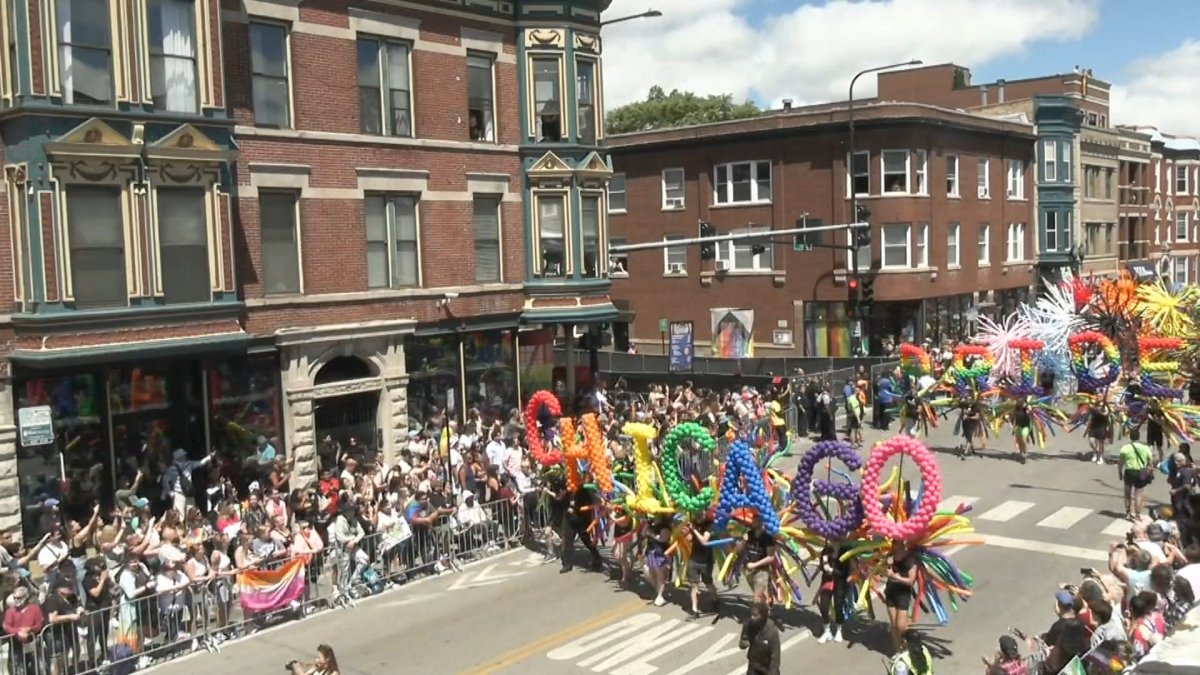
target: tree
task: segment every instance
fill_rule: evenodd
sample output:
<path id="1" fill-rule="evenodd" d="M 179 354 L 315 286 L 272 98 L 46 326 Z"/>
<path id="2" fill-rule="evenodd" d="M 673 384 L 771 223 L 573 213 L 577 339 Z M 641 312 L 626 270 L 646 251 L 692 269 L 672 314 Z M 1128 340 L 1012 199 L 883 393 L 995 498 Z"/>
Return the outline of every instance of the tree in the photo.
<path id="1" fill-rule="evenodd" d="M 692 92 L 673 90 L 667 95 L 661 87 L 656 85 L 650 88 L 647 98 L 610 110 L 606 117 L 606 130 L 609 135 L 747 118 L 759 115 L 762 111 L 751 100 L 736 104 L 730 94 L 699 96 Z"/>

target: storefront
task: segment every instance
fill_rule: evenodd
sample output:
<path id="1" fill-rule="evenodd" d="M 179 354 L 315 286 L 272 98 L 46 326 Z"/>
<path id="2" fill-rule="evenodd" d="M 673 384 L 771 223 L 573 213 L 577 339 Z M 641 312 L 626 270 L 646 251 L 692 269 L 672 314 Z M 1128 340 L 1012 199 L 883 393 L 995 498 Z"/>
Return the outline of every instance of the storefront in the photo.
<path id="1" fill-rule="evenodd" d="M 467 411 L 477 410 L 485 423 L 497 419 L 504 421 L 519 404 L 519 377 L 517 365 L 517 329 L 498 329 L 487 331 L 414 335 L 405 340 L 405 358 L 408 377 L 408 412 L 410 427 L 416 428 L 443 412 L 453 419 L 463 419 Z"/>
<path id="2" fill-rule="evenodd" d="M 194 459 L 216 450 L 238 461 L 255 451 L 255 440 L 261 435 L 279 442 L 281 423 L 278 362 L 273 355 L 205 360 L 197 359 L 148 360 L 137 365 L 113 365 L 58 371 L 16 370 L 13 386 L 16 417 L 23 410 L 49 405 L 53 427 L 53 443 L 26 447 L 17 441 L 17 466 L 26 539 L 36 536 L 37 505 L 49 497 L 61 500 L 61 509 L 68 518 L 85 518 L 95 501 L 110 506 L 117 485 L 143 471 L 142 494 L 154 500 L 159 497 L 158 477 L 176 448 L 183 448 Z"/>
<path id="3" fill-rule="evenodd" d="M 924 323 L 924 338 L 939 346 L 947 342 L 967 342 L 974 333 L 974 322 L 970 319 L 971 315 L 970 309 L 974 304 L 973 293 L 925 299 L 923 303 Z"/>
<path id="4" fill-rule="evenodd" d="M 852 357 L 852 323 L 848 317 L 846 303 L 838 302 L 809 302 L 804 305 L 805 357 Z"/>

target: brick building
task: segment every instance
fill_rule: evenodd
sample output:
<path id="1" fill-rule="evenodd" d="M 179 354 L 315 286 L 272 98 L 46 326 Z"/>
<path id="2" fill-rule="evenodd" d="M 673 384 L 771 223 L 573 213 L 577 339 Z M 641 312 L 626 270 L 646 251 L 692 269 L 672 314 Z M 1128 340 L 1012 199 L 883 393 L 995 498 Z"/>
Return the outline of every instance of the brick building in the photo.
<path id="1" fill-rule="evenodd" d="M 440 409 L 460 418 L 469 407 L 504 416 L 519 403 L 521 388 L 550 387 L 554 330 L 614 317 L 606 276 L 604 191 L 609 173 L 603 149 L 599 17 L 607 2 L 592 0 L 528 3 L 503 0 L 319 3 L 282 0 L 20 0 L 0 5 L 8 50 L 0 59 L 6 193 L 0 222 L 13 244 L 0 256 L 0 292 L 14 298 L 1 326 L 6 347 L 0 408 L 0 528 L 12 528 L 46 496 L 60 497 L 68 514 L 82 513 L 141 465 L 155 469 L 178 447 L 197 457 L 212 449 L 247 457 L 262 435 L 296 458 L 300 483 L 315 476 L 315 447 L 327 433 L 344 444 L 350 436 L 385 451 Z M 534 265 L 526 248 L 553 237 L 557 226 L 559 275 Z M 530 216 L 530 204 L 541 204 L 541 220 Z"/>
<path id="2" fill-rule="evenodd" d="M 1200 277 L 1200 176 L 1200 141 L 1194 138 L 1168 135 L 1153 127 L 1140 127 L 1135 130 L 1150 139 L 1150 148 L 1147 180 L 1149 187 L 1149 212 L 1154 246 L 1159 249 L 1161 261 L 1157 270 L 1177 284 L 1195 283 Z"/>
<path id="3" fill-rule="evenodd" d="M 1119 165 L 1118 190 L 1119 207 L 1118 256 L 1121 263 L 1139 279 L 1148 280 L 1158 277 L 1163 264 L 1161 242 L 1155 235 L 1156 224 L 1152 217 L 1153 187 L 1151 183 L 1153 153 L 1150 135 L 1141 133 L 1131 128 L 1119 127 L 1120 141 L 1118 156 Z"/>
<path id="4" fill-rule="evenodd" d="M 861 269 L 873 269 L 875 306 L 870 332 L 877 339 L 952 339 L 967 336 L 973 312 L 1008 312 L 1025 297 L 1034 279 L 1033 192 L 1034 131 L 1032 125 L 920 104 L 875 102 L 855 109 L 858 152 L 848 173 L 846 106 L 781 110 L 754 119 L 616 136 L 608 140 L 614 168 L 609 197 L 612 245 L 695 237 L 699 220 L 713 224 L 718 234 L 789 229 L 798 223 L 849 223 L 851 189 L 871 212 L 872 248 L 859 254 Z M 659 320 L 693 321 L 698 352 L 727 356 L 778 355 L 850 356 L 855 325 L 848 318 L 848 249 L 797 251 L 791 238 L 762 239 L 763 252 L 755 252 L 754 242 L 718 243 L 716 262 L 702 263 L 697 246 L 635 251 L 612 256 L 613 298 L 631 309 L 615 327 L 617 347 L 622 349 L 626 338 L 647 352 L 660 350 Z M 849 246 L 845 232 L 823 236 L 824 244 Z"/>

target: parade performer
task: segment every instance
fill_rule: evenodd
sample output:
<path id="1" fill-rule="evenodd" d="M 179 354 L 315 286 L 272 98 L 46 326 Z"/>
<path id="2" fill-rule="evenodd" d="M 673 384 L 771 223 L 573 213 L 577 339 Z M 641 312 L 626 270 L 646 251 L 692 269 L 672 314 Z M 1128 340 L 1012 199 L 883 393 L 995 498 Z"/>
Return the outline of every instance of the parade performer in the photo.
<path id="1" fill-rule="evenodd" d="M 1029 339 L 1012 339 L 1008 348 L 1017 354 L 1018 372 L 1016 377 L 1004 383 L 1000 389 L 1001 402 L 997 408 L 997 414 L 994 424 L 997 428 L 1005 423 L 1012 425 L 1019 461 L 1025 464 L 1030 442 L 1036 443 L 1039 448 L 1044 448 L 1047 435 L 1055 433 L 1055 428 L 1064 424 L 1068 420 L 1054 402 L 1052 392 L 1046 393 L 1038 382 L 1035 364 L 1035 355 L 1045 346 L 1041 341 Z"/>
<path id="2" fill-rule="evenodd" d="M 900 385 L 903 395 L 900 405 L 900 417 L 902 433 L 912 436 L 921 435 L 928 437 L 930 428 L 936 428 L 938 416 L 928 401 L 928 396 L 933 393 L 937 383 L 933 378 L 932 360 L 924 349 L 911 343 L 903 343 L 900 348 L 901 360 L 901 372 Z"/>

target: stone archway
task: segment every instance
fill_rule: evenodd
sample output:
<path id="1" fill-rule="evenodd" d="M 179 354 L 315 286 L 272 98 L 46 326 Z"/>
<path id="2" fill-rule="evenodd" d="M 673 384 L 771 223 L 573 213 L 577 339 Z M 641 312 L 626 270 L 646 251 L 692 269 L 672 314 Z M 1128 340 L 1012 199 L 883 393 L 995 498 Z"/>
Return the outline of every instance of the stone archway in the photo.
<path id="1" fill-rule="evenodd" d="M 359 463 L 374 462 L 382 444 L 382 436 L 377 425 L 383 384 L 369 362 L 354 355 L 340 355 L 327 360 L 314 374 L 313 407 L 314 429 L 319 467 L 337 469 L 336 460 L 338 450 L 355 458 Z"/>

